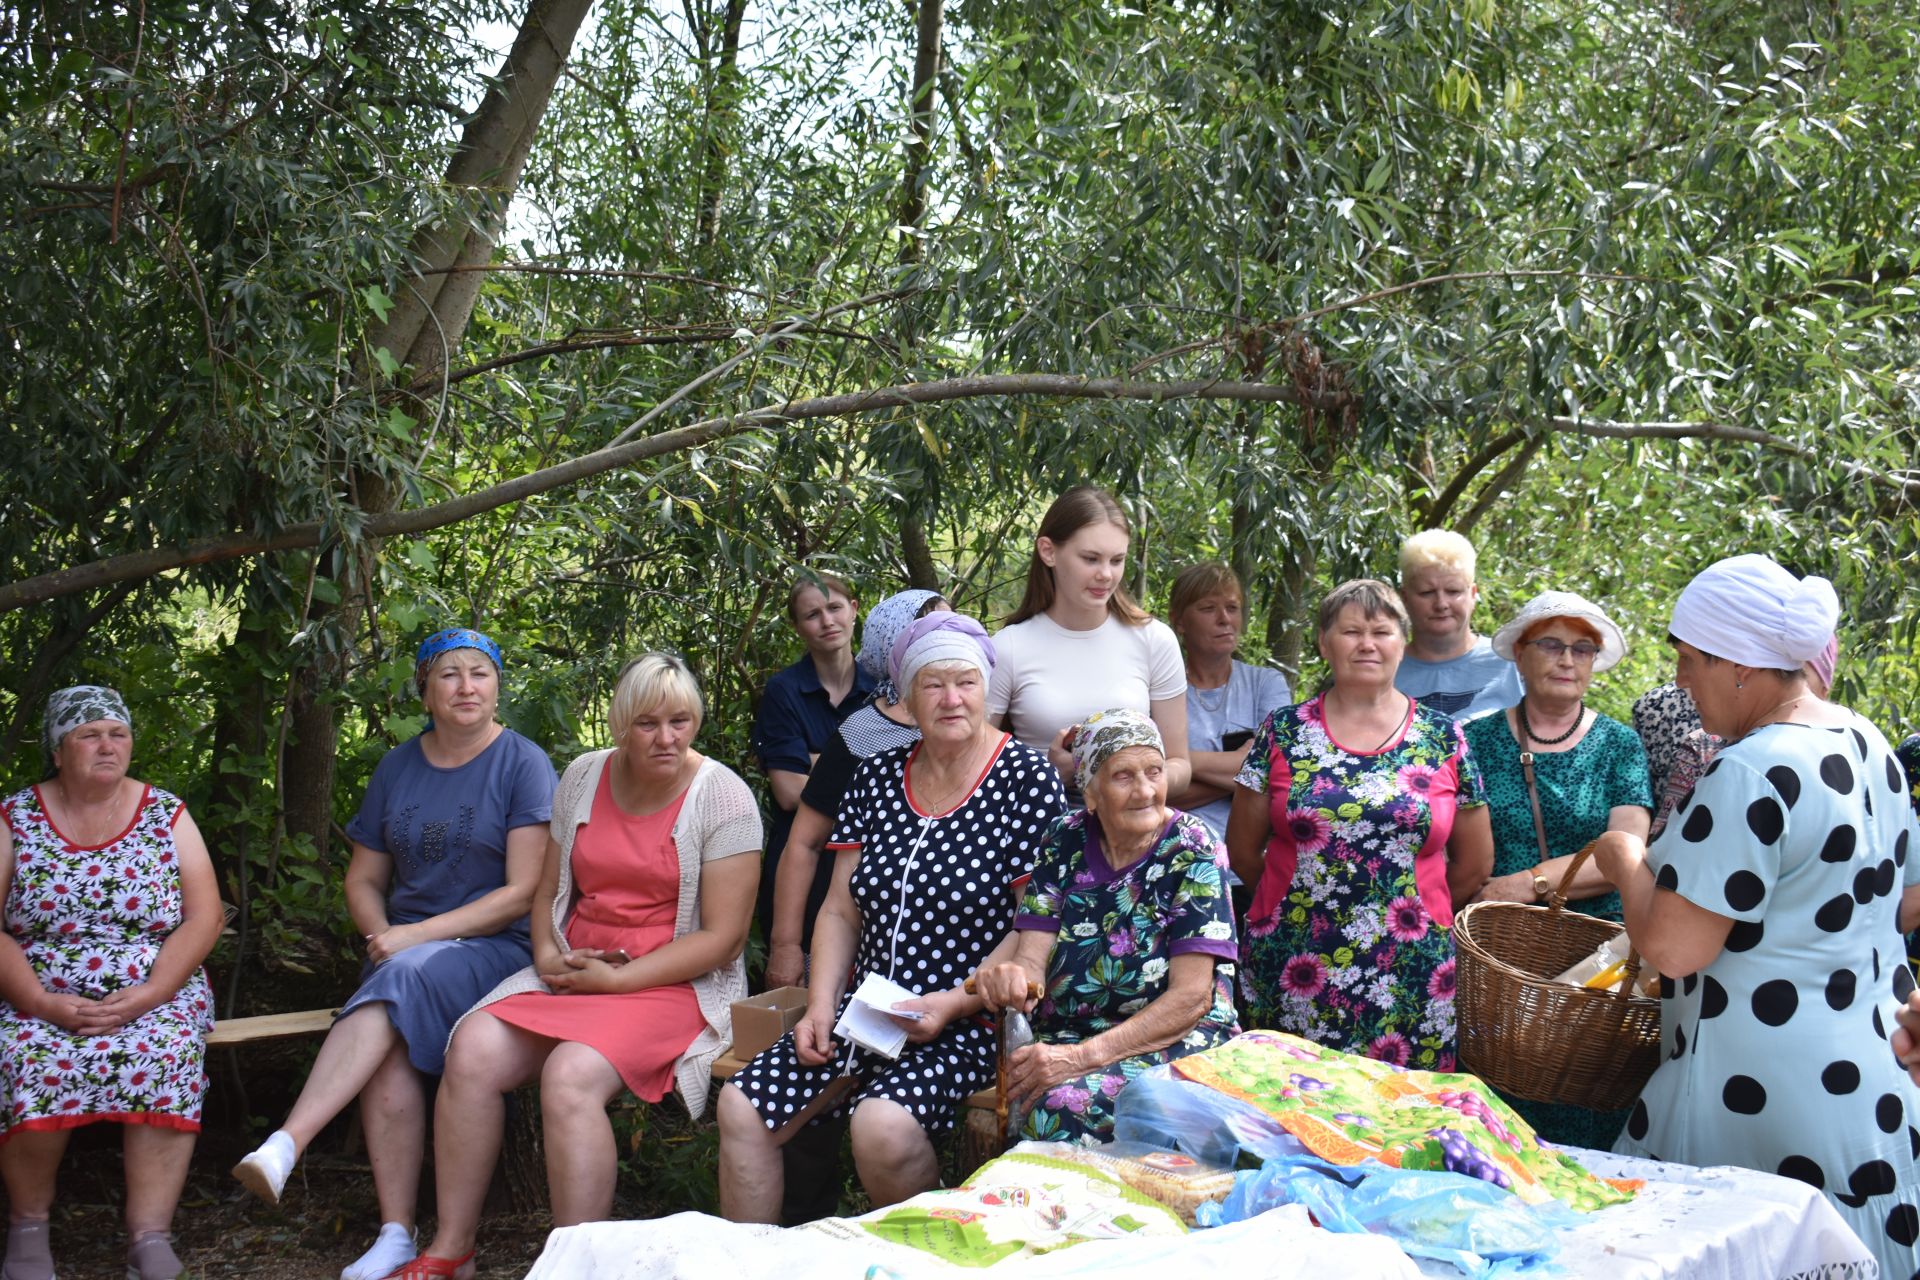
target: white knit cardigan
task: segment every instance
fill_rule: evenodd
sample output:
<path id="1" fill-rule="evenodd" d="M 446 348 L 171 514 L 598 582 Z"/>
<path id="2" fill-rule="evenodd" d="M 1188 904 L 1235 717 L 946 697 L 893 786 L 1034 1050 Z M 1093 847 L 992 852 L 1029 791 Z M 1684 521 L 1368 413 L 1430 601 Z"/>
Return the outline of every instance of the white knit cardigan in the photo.
<path id="1" fill-rule="evenodd" d="M 679 888 L 673 934 L 676 939 L 698 928 L 700 874 L 703 863 L 762 849 L 764 835 L 758 805 L 744 781 L 731 770 L 708 757 L 700 764 L 672 830 L 679 857 Z M 676 1087 L 692 1117 L 701 1117 L 707 1105 L 712 1064 L 731 1044 L 730 1003 L 747 996 L 744 958 L 737 954 L 729 961 L 691 981 L 706 1026 L 675 1064 Z M 575 759 L 561 779 L 553 797 L 551 833 L 560 853 L 559 876 L 549 924 L 556 947 L 566 950 L 564 920 L 573 903 L 571 855 L 578 828 L 587 821 L 610 750 L 601 750 Z M 478 1002 L 468 1014 L 513 994 L 550 992 L 532 965 L 506 978 Z"/>

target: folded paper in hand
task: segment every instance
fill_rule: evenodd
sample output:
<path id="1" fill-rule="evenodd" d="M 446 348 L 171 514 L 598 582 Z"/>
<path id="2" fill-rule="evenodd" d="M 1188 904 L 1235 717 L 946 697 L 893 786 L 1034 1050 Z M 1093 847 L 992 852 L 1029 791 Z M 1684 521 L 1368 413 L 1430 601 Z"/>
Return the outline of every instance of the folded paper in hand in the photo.
<path id="1" fill-rule="evenodd" d="M 906 1031 L 894 1019 L 920 1020 L 925 1015 L 918 1011 L 893 1009 L 894 1004 L 917 998 L 917 994 L 878 974 L 869 974 L 853 995 L 833 1029 L 835 1035 L 850 1040 L 863 1048 L 891 1059 L 898 1057 L 906 1041 Z"/>

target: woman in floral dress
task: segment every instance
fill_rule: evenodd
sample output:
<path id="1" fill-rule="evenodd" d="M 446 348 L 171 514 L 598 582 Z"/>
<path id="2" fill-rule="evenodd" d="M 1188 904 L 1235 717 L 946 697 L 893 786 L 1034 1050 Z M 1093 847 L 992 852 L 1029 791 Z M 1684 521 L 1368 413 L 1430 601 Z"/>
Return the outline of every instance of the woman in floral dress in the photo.
<path id="1" fill-rule="evenodd" d="M 171 1222 L 191 1158 L 205 1086 L 204 1039 L 213 1022 L 211 994 L 201 965 L 217 937 L 222 917 L 214 873 L 202 838 L 180 799 L 127 775 L 132 746 L 131 719 L 119 694 L 102 686 L 80 686 L 55 692 L 48 704 L 44 741 L 51 767 L 47 780 L 0 801 L 0 893 L 6 925 L 0 936 L 0 1171 L 6 1187 L 10 1215 L 4 1273 L 11 1280 L 52 1280 L 49 1223 L 57 1169 L 74 1127 L 108 1120 L 124 1125 L 129 1277 L 133 1280 L 170 1280 L 183 1269 L 170 1244 Z"/>
<path id="2" fill-rule="evenodd" d="M 1482 786 L 1457 723 L 1398 692 L 1393 684 L 1408 632 L 1408 617 L 1394 589 L 1374 580 L 1355 580 L 1332 591 L 1318 611 L 1318 646 L 1333 679 L 1320 696 L 1273 712 L 1256 732 L 1238 783 L 1226 840 L 1235 871 L 1255 889 L 1240 948 L 1244 1012 L 1250 1025 L 1293 1032 L 1325 1045 L 1424 1070 L 1453 1070 L 1455 1053 L 1453 912 L 1485 884 L 1492 867 L 1492 837 Z"/>
<path id="3" fill-rule="evenodd" d="M 985 966 L 974 981 L 990 1009 L 1031 1009 L 1038 1041 L 1013 1055 L 1006 1084 L 1010 1102 L 1027 1111 L 1022 1137 L 1099 1143 L 1112 1139 L 1115 1099 L 1124 1086 L 1148 1067 L 1218 1045 L 1238 1033 L 1231 992 L 1236 950 L 1218 843 L 1198 818 L 1166 806 L 1168 784 L 1163 740 L 1152 719 L 1138 711 L 1116 710 L 1093 715 L 1071 738 L 1077 785 L 1088 806 L 1058 820 L 1049 832 L 1014 924 L 1019 938 L 1012 962 Z"/>

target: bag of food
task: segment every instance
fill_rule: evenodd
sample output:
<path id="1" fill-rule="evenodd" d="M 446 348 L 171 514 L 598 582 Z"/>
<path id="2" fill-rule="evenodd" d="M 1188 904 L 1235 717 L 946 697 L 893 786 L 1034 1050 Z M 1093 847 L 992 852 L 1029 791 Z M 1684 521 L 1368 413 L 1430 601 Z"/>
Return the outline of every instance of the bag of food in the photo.
<path id="1" fill-rule="evenodd" d="M 1102 1171 L 1177 1213 L 1188 1226 L 1194 1225 L 1199 1205 L 1224 1200 L 1234 1186 L 1233 1170 L 1204 1162 L 1181 1152 L 1138 1143 L 1116 1142 L 1097 1147 L 1055 1142 L 1025 1142 L 1014 1148 L 1012 1154 L 1031 1154 L 1082 1165 Z"/>
<path id="2" fill-rule="evenodd" d="M 1008 1258 L 1045 1254 L 1091 1240 L 1185 1234 L 1188 1226 L 1172 1211 L 1091 1164 L 1015 1150 L 980 1167 L 962 1187 L 930 1191 L 853 1219 L 828 1218 L 797 1228 L 848 1241 L 871 1237 L 917 1250 L 958 1266 L 989 1266 Z"/>

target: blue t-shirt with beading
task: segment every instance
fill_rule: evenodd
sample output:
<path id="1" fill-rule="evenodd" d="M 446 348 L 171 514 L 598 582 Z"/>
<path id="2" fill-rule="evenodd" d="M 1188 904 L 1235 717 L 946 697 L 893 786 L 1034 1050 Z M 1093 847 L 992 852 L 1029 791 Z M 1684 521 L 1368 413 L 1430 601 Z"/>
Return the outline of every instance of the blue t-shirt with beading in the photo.
<path id="1" fill-rule="evenodd" d="M 358 812 L 345 828 L 348 838 L 393 859 L 387 911 L 391 925 L 411 924 L 467 905 L 506 883 L 506 834 L 515 828 L 549 822 L 557 775 L 545 752 L 524 737 L 507 728 L 474 759 L 451 769 L 429 764 L 418 736 L 389 751 L 376 767 Z M 502 931 L 524 938 L 529 934 L 526 916 Z"/>

